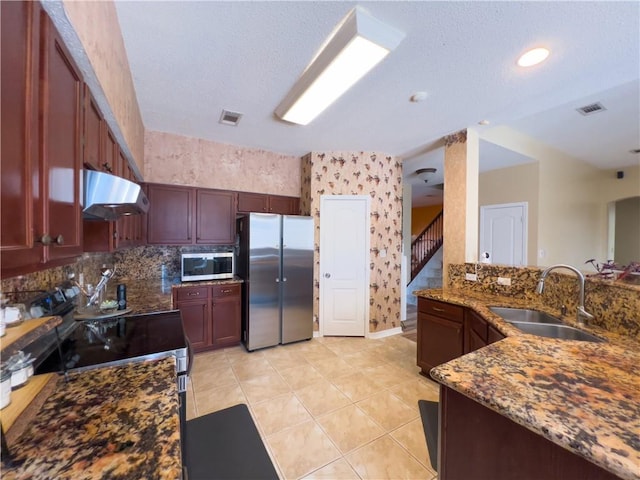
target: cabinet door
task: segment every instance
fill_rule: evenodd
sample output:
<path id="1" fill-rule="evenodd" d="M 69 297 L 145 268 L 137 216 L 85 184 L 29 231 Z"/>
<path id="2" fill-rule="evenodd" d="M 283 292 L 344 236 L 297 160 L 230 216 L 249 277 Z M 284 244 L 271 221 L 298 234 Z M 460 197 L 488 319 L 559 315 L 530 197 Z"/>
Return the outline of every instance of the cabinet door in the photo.
<path id="1" fill-rule="evenodd" d="M 488 330 L 488 338 L 487 343 L 490 344 L 496 342 L 505 338 L 505 335 L 504 335 L 496 329 L 493 326 L 489 325 Z"/>
<path id="2" fill-rule="evenodd" d="M 103 125 L 104 147 L 104 162 L 110 165 L 112 170 L 112 173 L 117 176 L 123 177 L 122 167 L 118 153 L 118 144 L 113 134 L 105 122 Z"/>
<path id="3" fill-rule="evenodd" d="M 83 147 L 83 162 L 85 166 L 89 166 L 93 169 L 113 173 L 113 166 L 111 161 L 104 154 L 103 131 L 103 116 L 92 95 L 86 83 L 84 86 L 84 111 L 83 134 L 82 149 Z"/>
<path id="4" fill-rule="evenodd" d="M 43 173 L 41 180 L 44 197 L 47 201 L 44 207 L 45 228 L 42 234 L 49 234 L 53 240 L 49 248 L 45 248 L 45 260 L 57 260 L 82 254 L 82 233 L 80 200 L 81 188 L 81 164 L 82 158 L 80 145 L 82 109 L 82 80 L 78 70 L 67 51 L 59 34 L 48 17 L 43 14 L 42 18 L 44 46 L 42 51 L 41 94 L 41 168 Z"/>
<path id="5" fill-rule="evenodd" d="M 254 212 L 261 213 L 265 213 L 269 211 L 269 197 L 266 195 L 256 193 L 242 192 L 238 192 L 238 212 L 247 213 Z"/>
<path id="6" fill-rule="evenodd" d="M 426 374 L 431 368 L 463 355 L 463 323 L 449 320 L 440 317 L 419 313 L 418 318 L 418 364 Z"/>
<path id="7" fill-rule="evenodd" d="M 210 344 L 209 336 L 210 316 L 209 302 L 206 298 L 197 300 L 181 301 L 177 303 L 177 307 L 181 312 L 183 324 L 185 332 L 195 351 L 201 351 L 207 348 Z"/>
<path id="8" fill-rule="evenodd" d="M 235 201 L 233 192 L 209 190 L 197 189 L 196 210 L 197 210 L 196 225 L 196 243 L 203 244 L 231 244 L 235 243 Z"/>
<path id="9" fill-rule="evenodd" d="M 271 195 L 269 198 L 269 212 L 272 213 L 287 215 L 295 215 L 299 214 L 298 209 L 298 203 L 296 197 L 277 196 Z"/>
<path id="10" fill-rule="evenodd" d="M 487 345 L 487 344 L 474 330 L 470 330 L 467 337 L 468 339 L 468 344 L 465 349 L 465 353 L 469 353 L 479 349 Z"/>
<path id="11" fill-rule="evenodd" d="M 217 297 L 212 297 L 212 345 L 216 348 L 231 346 L 239 343 L 241 338 L 241 304 L 240 295 Z"/>
<path id="12" fill-rule="evenodd" d="M 192 234 L 193 195 L 194 189 L 186 187 L 154 184 L 148 184 L 149 211 L 147 215 L 147 243 L 152 244 L 177 245 L 193 243 Z"/>
<path id="13" fill-rule="evenodd" d="M 1 164 L 0 241 L 2 256 L 0 262 L 3 277 L 13 276 L 18 268 L 39 263 L 42 256 L 42 245 L 35 242 L 34 223 L 42 220 L 41 208 L 34 212 L 34 204 L 40 200 L 38 153 L 38 76 L 39 16 L 41 8 L 39 2 L 0 2 L 1 66 L 2 75 L 1 88 L 1 143 Z M 34 213 L 40 216 L 34 219 Z"/>

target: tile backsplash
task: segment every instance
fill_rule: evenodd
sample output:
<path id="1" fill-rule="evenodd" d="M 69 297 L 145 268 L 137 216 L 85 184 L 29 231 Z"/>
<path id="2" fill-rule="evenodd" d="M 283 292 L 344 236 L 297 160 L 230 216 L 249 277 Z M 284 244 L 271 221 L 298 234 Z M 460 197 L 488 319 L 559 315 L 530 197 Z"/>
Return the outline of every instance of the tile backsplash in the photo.
<path id="1" fill-rule="evenodd" d="M 533 305 L 541 303 L 559 311 L 562 305 L 566 306 L 568 312 L 576 312 L 579 286 L 577 279 L 573 273 L 562 269 L 551 272 L 545 282 L 545 289 L 542 295 L 536 294 L 536 287 L 543 269 L 534 267 L 513 267 L 470 263 L 449 265 L 449 288 L 483 294 L 506 296 L 528 301 Z M 587 276 L 585 284 L 585 309 L 595 317 L 592 324 L 612 332 L 640 338 L 640 285 L 619 281 L 603 280 Z M 498 277 L 509 278 L 512 284 L 508 286 L 498 284 Z M 477 281 L 469 281 L 464 278 L 467 273 L 477 274 Z"/>
<path id="2" fill-rule="evenodd" d="M 166 265 L 166 275 L 169 280 L 179 279 L 181 274 L 180 261 L 182 253 L 229 251 L 233 246 L 220 246 L 202 245 L 200 246 L 143 246 L 110 253 L 86 253 L 76 259 L 74 263 L 41 271 L 2 280 L 0 284 L 1 291 L 10 295 L 9 292 L 24 292 L 28 290 L 49 290 L 65 281 L 70 273 L 75 273 L 78 280 L 82 274 L 85 283 L 96 284 L 100 278 L 100 268 L 104 264 L 110 267 L 115 265 L 116 270 L 112 283 L 121 279 L 136 280 L 161 279 L 162 265 Z"/>

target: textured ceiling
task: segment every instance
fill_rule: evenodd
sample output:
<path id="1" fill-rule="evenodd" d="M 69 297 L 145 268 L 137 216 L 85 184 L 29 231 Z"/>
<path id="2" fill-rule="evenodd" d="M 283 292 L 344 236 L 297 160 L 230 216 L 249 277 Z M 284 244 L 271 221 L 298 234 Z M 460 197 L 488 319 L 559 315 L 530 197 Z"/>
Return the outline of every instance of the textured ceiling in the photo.
<path id="1" fill-rule="evenodd" d="M 358 3 L 376 17 L 407 34 L 400 47 L 308 126 L 298 126 L 279 121 L 273 112 L 331 31 L 356 2 L 128 2 L 120 1 L 116 4 L 145 128 L 300 156 L 308 151 L 371 150 L 397 155 L 428 167 L 428 154 L 443 136 L 470 126 L 486 118 L 493 126 L 506 124 L 604 169 L 639 163 L 627 150 L 640 147 L 640 107 L 638 79 L 640 75 L 640 2 L 368 2 Z M 538 45 L 548 46 L 552 54 L 544 64 L 525 70 L 514 64 L 521 52 Z M 597 121 L 579 116 L 574 109 L 608 94 L 615 99 Z M 237 128 L 218 123 L 222 108 L 244 113 Z M 418 90 L 429 93 L 425 102 L 411 103 L 408 98 Z"/>

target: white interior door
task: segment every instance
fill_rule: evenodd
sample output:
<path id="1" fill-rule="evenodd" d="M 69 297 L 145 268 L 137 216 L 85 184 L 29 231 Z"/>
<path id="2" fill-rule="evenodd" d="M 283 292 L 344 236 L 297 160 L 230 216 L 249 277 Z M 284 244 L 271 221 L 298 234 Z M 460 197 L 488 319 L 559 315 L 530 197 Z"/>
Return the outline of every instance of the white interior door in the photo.
<path id="1" fill-rule="evenodd" d="M 527 264 L 527 202 L 507 204 L 482 206 L 480 210 L 480 246 L 479 259 L 487 263 L 517 266 L 523 266 Z M 489 254 L 488 260 L 483 257 L 484 251 Z"/>
<path id="2" fill-rule="evenodd" d="M 320 334 L 331 336 L 364 336 L 367 331 L 369 311 L 369 272 L 368 268 L 369 256 L 369 196 L 336 196 L 321 196 L 320 212 Z"/>

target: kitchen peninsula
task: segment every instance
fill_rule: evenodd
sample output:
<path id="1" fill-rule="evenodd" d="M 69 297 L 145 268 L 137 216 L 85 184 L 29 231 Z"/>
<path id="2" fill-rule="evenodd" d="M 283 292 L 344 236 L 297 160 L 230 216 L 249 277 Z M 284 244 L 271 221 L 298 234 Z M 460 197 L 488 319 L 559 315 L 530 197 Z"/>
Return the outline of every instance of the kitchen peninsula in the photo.
<path id="1" fill-rule="evenodd" d="M 597 329 L 591 330 L 609 341 L 598 343 L 559 340 L 523 334 L 488 310 L 488 305 L 521 306 L 524 302 L 487 294 L 478 296 L 450 289 L 445 291 L 427 290 L 416 292 L 419 298 L 449 302 L 473 310 L 507 338 L 431 369 L 431 376 L 441 384 L 441 454 L 439 472 L 443 479 L 469 478 L 470 472 L 481 478 L 512 478 L 515 473 L 530 478 L 608 478 L 640 479 L 640 375 L 636 372 L 640 359 L 635 339 Z"/>

